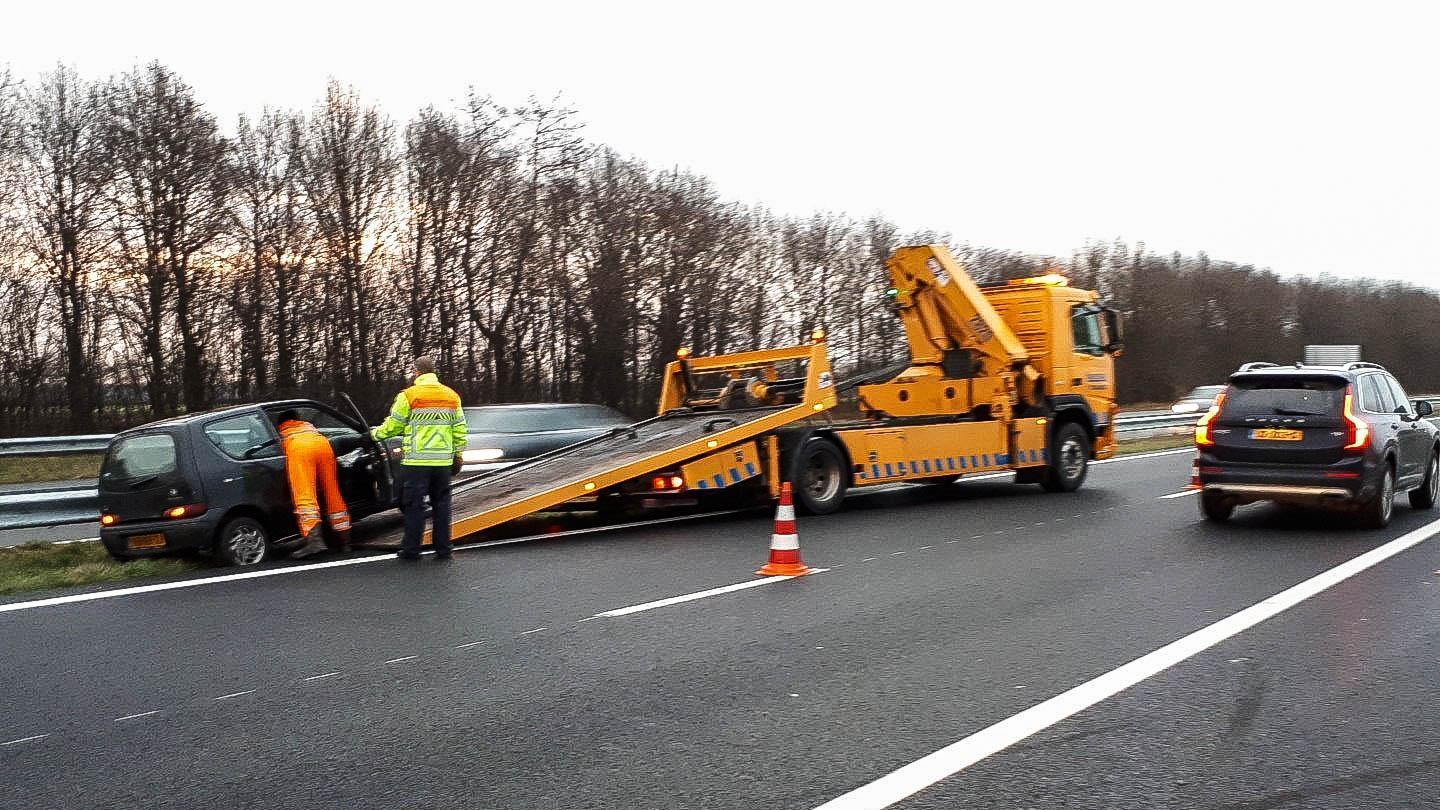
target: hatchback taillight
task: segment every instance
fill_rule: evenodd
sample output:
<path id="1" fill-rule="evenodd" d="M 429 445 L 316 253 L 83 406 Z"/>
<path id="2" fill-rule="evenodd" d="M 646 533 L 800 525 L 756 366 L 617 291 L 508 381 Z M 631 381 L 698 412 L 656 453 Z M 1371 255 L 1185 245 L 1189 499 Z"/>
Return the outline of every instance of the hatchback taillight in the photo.
<path id="1" fill-rule="evenodd" d="M 1369 447 L 1372 433 L 1369 424 L 1354 413 L 1354 387 L 1348 385 L 1344 400 L 1343 415 L 1347 428 L 1347 443 L 1344 447 L 1344 451 L 1357 453 L 1362 452 Z"/>

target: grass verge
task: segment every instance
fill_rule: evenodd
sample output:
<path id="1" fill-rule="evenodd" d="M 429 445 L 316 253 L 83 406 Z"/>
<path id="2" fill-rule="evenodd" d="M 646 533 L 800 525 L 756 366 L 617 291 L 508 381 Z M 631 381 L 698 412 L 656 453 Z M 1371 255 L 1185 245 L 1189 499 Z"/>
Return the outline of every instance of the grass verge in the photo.
<path id="1" fill-rule="evenodd" d="M 1192 433 L 1187 432 L 1186 434 L 1173 436 L 1160 436 L 1131 440 L 1121 440 L 1117 447 L 1117 455 L 1126 455 L 1130 454 L 1182 448 L 1194 446 L 1194 438 Z"/>
<path id="2" fill-rule="evenodd" d="M 103 454 L 74 454 L 55 456 L 12 456 L 0 457 L 0 485 L 43 482 L 53 482 L 97 478 Z"/>
<path id="3" fill-rule="evenodd" d="M 11 548 L 0 548 L 0 595 L 30 591 L 180 574 L 203 567 L 204 563 L 195 560 L 178 558 L 144 559 L 121 563 L 112 560 L 99 543 L 73 543 L 58 545 L 47 542 L 37 542 Z"/>

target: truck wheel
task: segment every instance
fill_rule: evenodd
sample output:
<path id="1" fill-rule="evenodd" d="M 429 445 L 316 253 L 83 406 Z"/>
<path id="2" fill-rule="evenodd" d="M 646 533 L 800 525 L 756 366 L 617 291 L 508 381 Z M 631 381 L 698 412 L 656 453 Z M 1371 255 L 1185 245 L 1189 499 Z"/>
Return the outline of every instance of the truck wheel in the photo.
<path id="1" fill-rule="evenodd" d="M 1084 428 L 1072 421 L 1060 426 L 1056 432 L 1049 454 L 1049 464 L 1041 481 L 1042 488 L 1049 492 L 1073 492 L 1082 485 L 1087 475 L 1090 455 L 1090 440 Z"/>
<path id="2" fill-rule="evenodd" d="M 1205 519 L 1214 522 L 1226 522 L 1232 516 L 1235 506 L 1234 501 L 1220 494 L 1202 492 L 1200 496 L 1200 511 Z"/>
<path id="3" fill-rule="evenodd" d="M 252 517 L 236 517 L 227 522 L 217 535 L 213 548 L 213 555 L 227 565 L 246 566 L 256 565 L 265 560 L 269 552 L 269 540 L 263 525 Z"/>
<path id="4" fill-rule="evenodd" d="M 1412 507 L 1416 509 L 1433 509 L 1440 498 L 1440 453 L 1432 453 L 1426 469 L 1426 475 L 1420 487 L 1409 492 L 1409 500 Z"/>
<path id="5" fill-rule="evenodd" d="M 1392 467 L 1388 463 L 1384 465 L 1375 496 L 1361 505 L 1359 514 L 1362 525 L 1368 528 L 1382 529 L 1389 525 L 1393 510 L 1395 491 L 1395 476 Z"/>
<path id="6" fill-rule="evenodd" d="M 842 454 L 829 440 L 813 437 L 805 442 L 798 453 L 794 467 L 793 486 L 797 506 L 806 513 L 818 515 L 831 513 L 839 509 L 843 502 L 846 488 L 845 464 Z"/>

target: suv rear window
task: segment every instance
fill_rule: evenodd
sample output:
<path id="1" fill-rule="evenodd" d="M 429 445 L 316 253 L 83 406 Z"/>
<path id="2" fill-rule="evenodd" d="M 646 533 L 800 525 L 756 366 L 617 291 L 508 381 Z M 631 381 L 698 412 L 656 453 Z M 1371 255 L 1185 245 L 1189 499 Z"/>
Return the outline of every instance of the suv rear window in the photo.
<path id="1" fill-rule="evenodd" d="M 100 487 L 110 489 L 128 489 L 146 481 L 174 473 L 177 467 L 177 455 L 174 437 L 168 434 L 147 434 L 120 439 L 107 453 L 100 477 Z"/>
<path id="2" fill-rule="evenodd" d="M 1337 416 L 1342 412 L 1346 383 L 1344 379 L 1327 377 L 1258 377 L 1235 381 L 1231 384 L 1225 404 L 1226 414 L 1253 415 Z"/>

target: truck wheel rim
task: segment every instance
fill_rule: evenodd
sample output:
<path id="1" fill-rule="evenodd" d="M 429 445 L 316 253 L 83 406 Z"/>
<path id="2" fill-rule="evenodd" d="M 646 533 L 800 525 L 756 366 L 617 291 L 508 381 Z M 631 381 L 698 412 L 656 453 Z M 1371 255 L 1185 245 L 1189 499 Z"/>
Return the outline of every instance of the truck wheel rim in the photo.
<path id="1" fill-rule="evenodd" d="M 242 526 L 233 531 L 227 542 L 232 558 L 240 565 L 251 565 L 257 563 L 263 558 L 265 549 L 265 539 L 258 529 L 248 526 Z"/>
<path id="2" fill-rule="evenodd" d="M 1078 439 L 1070 438 L 1063 442 L 1060 452 L 1061 470 L 1067 479 L 1077 478 L 1084 470 L 1085 460 L 1082 447 Z"/>
<path id="3" fill-rule="evenodd" d="M 818 502 L 826 501 L 834 496 L 839 485 L 838 464 L 832 459 L 823 454 L 817 453 L 811 457 L 807 466 L 806 488 L 811 497 Z"/>

